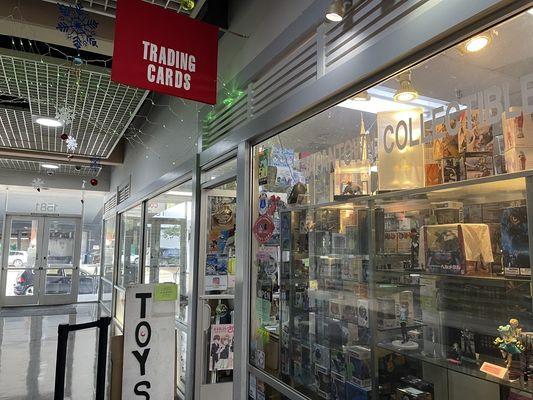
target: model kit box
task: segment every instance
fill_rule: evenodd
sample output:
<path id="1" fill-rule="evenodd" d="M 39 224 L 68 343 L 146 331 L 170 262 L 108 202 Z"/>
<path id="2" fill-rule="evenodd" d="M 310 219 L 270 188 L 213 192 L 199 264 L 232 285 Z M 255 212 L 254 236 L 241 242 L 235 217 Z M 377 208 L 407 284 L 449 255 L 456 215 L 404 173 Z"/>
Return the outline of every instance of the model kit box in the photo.
<path id="1" fill-rule="evenodd" d="M 493 127 L 482 120 L 482 114 L 477 110 L 471 110 L 460 113 L 460 127 L 458 136 L 460 152 L 492 152 L 494 143 Z M 470 123 L 468 122 L 468 118 L 470 118 Z"/>
<path id="2" fill-rule="evenodd" d="M 485 267 L 494 261 L 492 251 L 489 229 L 486 224 L 447 224 L 445 225 L 430 225 L 422 227 L 421 232 L 419 252 L 419 260 L 430 273 L 459 275 L 477 275 L 490 274 L 490 270 Z"/>
<path id="3" fill-rule="evenodd" d="M 363 388 L 370 388 L 372 384 L 371 375 L 371 353 L 369 349 L 361 346 L 352 346 L 347 348 L 347 356 L 346 377 L 347 381 Z"/>
<path id="4" fill-rule="evenodd" d="M 471 179 L 475 179 L 494 175 L 494 167 L 492 153 L 481 153 L 478 152 L 474 153 L 466 153 L 461 160 L 462 164 L 461 165 L 462 173 L 460 174 L 468 180 Z"/>
<path id="5" fill-rule="evenodd" d="M 527 276 L 531 275 L 530 264 L 527 211 L 525 206 L 520 206 L 518 207 L 512 207 L 504 209 L 501 218 L 501 245 L 503 256 L 503 265 L 505 274 L 512 275 L 522 275 Z"/>
<path id="6" fill-rule="evenodd" d="M 330 365 L 330 350 L 329 348 L 314 342 L 313 347 L 313 357 L 312 357 L 315 364 L 324 368 L 329 371 Z"/>
<path id="7" fill-rule="evenodd" d="M 509 150 L 506 150 L 504 154 L 506 172 L 510 173 L 515 172 L 523 171 L 533 169 L 533 148 L 516 147 Z"/>
<path id="8" fill-rule="evenodd" d="M 368 328 L 369 326 L 369 317 L 370 313 L 369 306 L 369 300 L 367 299 L 360 299 L 357 301 L 358 319 L 358 326 Z"/>
<path id="9" fill-rule="evenodd" d="M 332 349 L 331 354 L 331 369 L 332 375 L 335 374 L 342 375 L 340 376 L 345 377 L 346 371 L 346 354 L 343 349 Z"/>
<path id="10" fill-rule="evenodd" d="M 326 399 L 330 399 L 331 385 L 331 381 L 330 377 L 329 370 L 321 366 L 317 365 L 315 367 L 315 384 L 316 392 L 321 398 Z"/>
<path id="11" fill-rule="evenodd" d="M 460 163 L 458 158 L 445 158 L 441 160 L 442 183 L 446 183 L 455 182 L 462 180 L 461 173 Z"/>
<path id="12" fill-rule="evenodd" d="M 520 107 L 512 107 L 510 112 L 515 112 L 519 114 L 513 117 L 509 117 L 507 112 L 502 113 L 502 126 L 504 137 L 504 146 L 506 151 L 519 147 L 533 147 L 533 114 L 525 114 L 522 112 Z"/>

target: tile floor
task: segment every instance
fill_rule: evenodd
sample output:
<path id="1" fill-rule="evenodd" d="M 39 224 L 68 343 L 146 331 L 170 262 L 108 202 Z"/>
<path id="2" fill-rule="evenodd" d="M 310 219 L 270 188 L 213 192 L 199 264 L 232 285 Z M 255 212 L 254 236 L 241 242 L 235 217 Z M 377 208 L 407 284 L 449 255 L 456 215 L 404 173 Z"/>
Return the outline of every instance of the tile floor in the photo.
<path id="1" fill-rule="evenodd" d="M 99 308 L 95 303 L 70 306 L 6 309 L 0 310 L 0 399 L 19 400 L 37 399 L 44 400 L 53 399 L 57 342 L 57 325 L 64 323 L 76 324 L 96 320 L 100 314 Z M 84 331 L 72 332 L 69 337 L 65 386 L 65 399 L 86 400 L 95 399 L 95 388 L 98 333 L 96 328 Z"/>

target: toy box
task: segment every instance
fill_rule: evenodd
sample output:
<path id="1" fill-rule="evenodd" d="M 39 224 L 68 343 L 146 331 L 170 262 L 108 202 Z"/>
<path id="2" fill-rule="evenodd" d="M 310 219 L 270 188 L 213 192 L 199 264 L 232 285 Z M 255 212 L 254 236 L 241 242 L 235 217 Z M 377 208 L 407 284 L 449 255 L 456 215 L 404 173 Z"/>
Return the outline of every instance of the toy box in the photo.
<path id="1" fill-rule="evenodd" d="M 397 253 L 398 251 L 398 237 L 397 232 L 385 232 L 384 237 L 384 252 L 387 253 Z"/>
<path id="2" fill-rule="evenodd" d="M 345 386 L 346 400 L 370 400 L 371 398 L 371 393 L 370 389 L 364 388 L 359 387 L 349 382 L 346 382 Z"/>
<path id="3" fill-rule="evenodd" d="M 315 384 L 316 392 L 321 398 L 326 399 L 330 399 L 331 385 L 331 381 L 330 377 L 329 370 L 321 366 L 317 365 L 315 367 Z"/>
<path id="4" fill-rule="evenodd" d="M 501 247 L 503 255 L 503 266 L 505 274 L 510 275 L 522 275 L 527 276 L 531 275 L 530 264 L 527 213 L 526 206 L 512 207 L 504 209 L 501 218 Z"/>
<path id="5" fill-rule="evenodd" d="M 519 147 L 533 147 L 533 114 L 525 114 L 522 112 L 520 107 L 511 107 L 511 112 L 519 112 L 519 115 L 513 117 L 509 117 L 507 112 L 502 113 L 502 126 L 504 137 L 504 147 L 506 151 Z"/>
<path id="6" fill-rule="evenodd" d="M 396 313 L 395 309 L 396 307 L 394 299 L 388 298 L 377 298 L 377 308 L 378 310 L 377 315 L 377 319 L 378 327 L 382 329 L 388 329 L 397 327 Z"/>
<path id="7" fill-rule="evenodd" d="M 357 301 L 358 321 L 358 326 L 368 328 L 369 326 L 369 313 L 370 315 L 369 306 L 369 300 L 367 299 L 360 299 Z"/>
<path id="8" fill-rule="evenodd" d="M 461 160 L 461 168 L 462 170 L 461 175 L 466 179 L 475 179 L 483 177 L 490 176 L 494 175 L 494 169 L 493 158 L 491 153 L 483 153 L 477 152 L 475 153 L 466 153 Z"/>
<path id="9" fill-rule="evenodd" d="M 477 110 L 471 110 L 470 112 L 466 111 L 461 113 L 460 118 L 460 127 L 458 135 L 459 145 L 459 152 L 492 152 L 493 150 L 494 138 L 492 125 L 483 122 L 481 113 Z M 470 113 L 470 125 L 468 122 L 468 116 Z"/>
<path id="10" fill-rule="evenodd" d="M 461 172 L 460 163 L 458 158 L 445 158 L 441 160 L 442 183 L 456 182 L 461 180 Z"/>
<path id="11" fill-rule="evenodd" d="M 462 275 L 490 275 L 490 263 L 494 262 L 488 224 L 447 224 L 445 225 L 433 225 L 423 226 L 421 230 L 419 253 L 419 261 L 429 272 L 441 274 Z"/>
<path id="12" fill-rule="evenodd" d="M 513 148 L 505 151 L 504 155 L 506 172 L 516 172 L 528 170 L 533 168 L 533 148 L 517 147 Z"/>
<path id="13" fill-rule="evenodd" d="M 346 396 L 345 389 L 345 379 L 343 375 L 340 375 L 333 373 L 331 375 L 331 399 L 334 400 L 345 400 Z"/>
<path id="14" fill-rule="evenodd" d="M 402 389 L 398 388 L 396 391 L 396 400 L 432 400 L 431 394 L 412 387 L 402 388 Z"/>
<path id="15" fill-rule="evenodd" d="M 352 346 L 347 348 L 346 377 L 347 381 L 363 388 L 370 388 L 372 384 L 371 375 L 371 353 L 369 349 L 361 346 Z"/>

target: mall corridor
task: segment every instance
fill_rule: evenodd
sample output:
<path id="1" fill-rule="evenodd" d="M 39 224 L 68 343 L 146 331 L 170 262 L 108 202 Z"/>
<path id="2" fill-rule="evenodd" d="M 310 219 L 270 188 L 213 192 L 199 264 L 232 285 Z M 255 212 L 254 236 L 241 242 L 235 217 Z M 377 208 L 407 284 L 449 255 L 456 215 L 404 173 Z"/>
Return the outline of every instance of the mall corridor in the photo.
<path id="1" fill-rule="evenodd" d="M 57 341 L 57 328 L 59 324 L 74 324 L 92 321 L 98 318 L 99 308 L 96 304 L 80 304 L 69 306 L 60 306 L 17 308 L 13 309 L 3 308 L 0 313 L 0 400 L 48 400 L 54 398 L 54 387 Z M 69 337 L 67 359 L 67 369 L 65 383 L 65 399 L 80 400 L 95 399 L 95 375 L 98 335 L 96 328 L 84 331 L 72 332 Z"/>

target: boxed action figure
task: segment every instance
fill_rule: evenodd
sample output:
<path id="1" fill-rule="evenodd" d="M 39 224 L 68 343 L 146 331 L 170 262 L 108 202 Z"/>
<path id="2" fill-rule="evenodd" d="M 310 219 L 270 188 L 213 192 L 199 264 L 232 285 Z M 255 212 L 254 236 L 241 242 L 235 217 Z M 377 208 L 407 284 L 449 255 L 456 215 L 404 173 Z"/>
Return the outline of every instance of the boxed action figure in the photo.
<path id="1" fill-rule="evenodd" d="M 458 158 L 445 158 L 441 160 L 442 165 L 441 169 L 442 173 L 442 183 L 446 183 L 455 182 L 462 180 L 461 173 L 460 163 Z"/>
<path id="2" fill-rule="evenodd" d="M 510 207 L 504 209 L 501 218 L 501 245 L 503 256 L 503 265 L 505 274 L 510 275 L 520 275 L 531 276 L 529 248 L 527 210 L 525 205 L 518 207 Z"/>
<path id="3" fill-rule="evenodd" d="M 371 353 L 369 349 L 359 346 L 352 346 L 347 348 L 346 380 L 362 388 L 370 388 L 372 384 L 371 375 Z"/>
<path id="4" fill-rule="evenodd" d="M 489 263 L 494 262 L 488 224 L 448 224 L 446 225 L 430 225 L 422 227 L 421 232 L 419 252 L 419 259 L 426 269 L 432 273 L 458 275 L 490 275 Z"/>
<path id="5" fill-rule="evenodd" d="M 523 171 L 533 169 L 533 148 L 517 147 L 513 148 L 505 151 L 504 155 L 506 172 L 510 173 L 515 172 Z"/>
<path id="6" fill-rule="evenodd" d="M 345 386 L 346 392 L 346 400 L 370 400 L 371 398 L 371 393 L 370 389 L 366 388 L 362 388 L 351 383 L 347 381 Z"/>
<path id="7" fill-rule="evenodd" d="M 397 327 L 396 313 L 396 309 L 395 300 L 390 298 L 377 298 L 377 308 L 378 310 L 377 315 L 377 319 L 378 327 L 382 329 L 388 329 Z"/>
<path id="8" fill-rule="evenodd" d="M 492 125 L 484 122 L 481 113 L 477 110 L 463 111 L 460 116 L 460 121 L 461 125 L 459 131 L 458 137 L 459 143 L 459 151 L 468 153 L 475 152 L 493 152 L 493 146 L 494 138 Z M 468 117 L 470 113 L 470 124 L 468 124 Z"/>
<path id="9" fill-rule="evenodd" d="M 504 146 L 506 151 L 516 148 L 523 147 L 533 147 L 533 114 L 525 114 L 522 112 L 520 107 L 511 107 L 510 111 L 520 113 L 517 116 L 509 118 L 508 113 L 504 112 L 502 115 L 502 126 L 504 137 Z"/>
<path id="10" fill-rule="evenodd" d="M 466 153 L 462 159 L 462 163 L 461 166 L 462 170 L 461 175 L 465 177 L 467 180 L 471 179 L 475 179 L 494 175 L 494 169 L 493 158 L 491 153 L 485 153 L 478 152 L 474 153 Z"/>
<path id="11" fill-rule="evenodd" d="M 432 400 L 431 394 L 412 387 L 401 388 L 403 389 L 398 388 L 396 391 L 396 400 Z"/>
<path id="12" fill-rule="evenodd" d="M 345 400 L 346 398 L 345 387 L 345 379 L 343 375 L 335 374 L 337 373 L 332 373 L 331 376 L 331 390 L 332 394 L 331 399 L 334 400 Z"/>
<path id="13" fill-rule="evenodd" d="M 315 383 L 316 391 L 319 396 L 324 399 L 330 399 L 330 395 L 331 387 L 330 389 L 331 382 L 329 370 L 321 366 L 317 365 L 315 367 Z"/>

